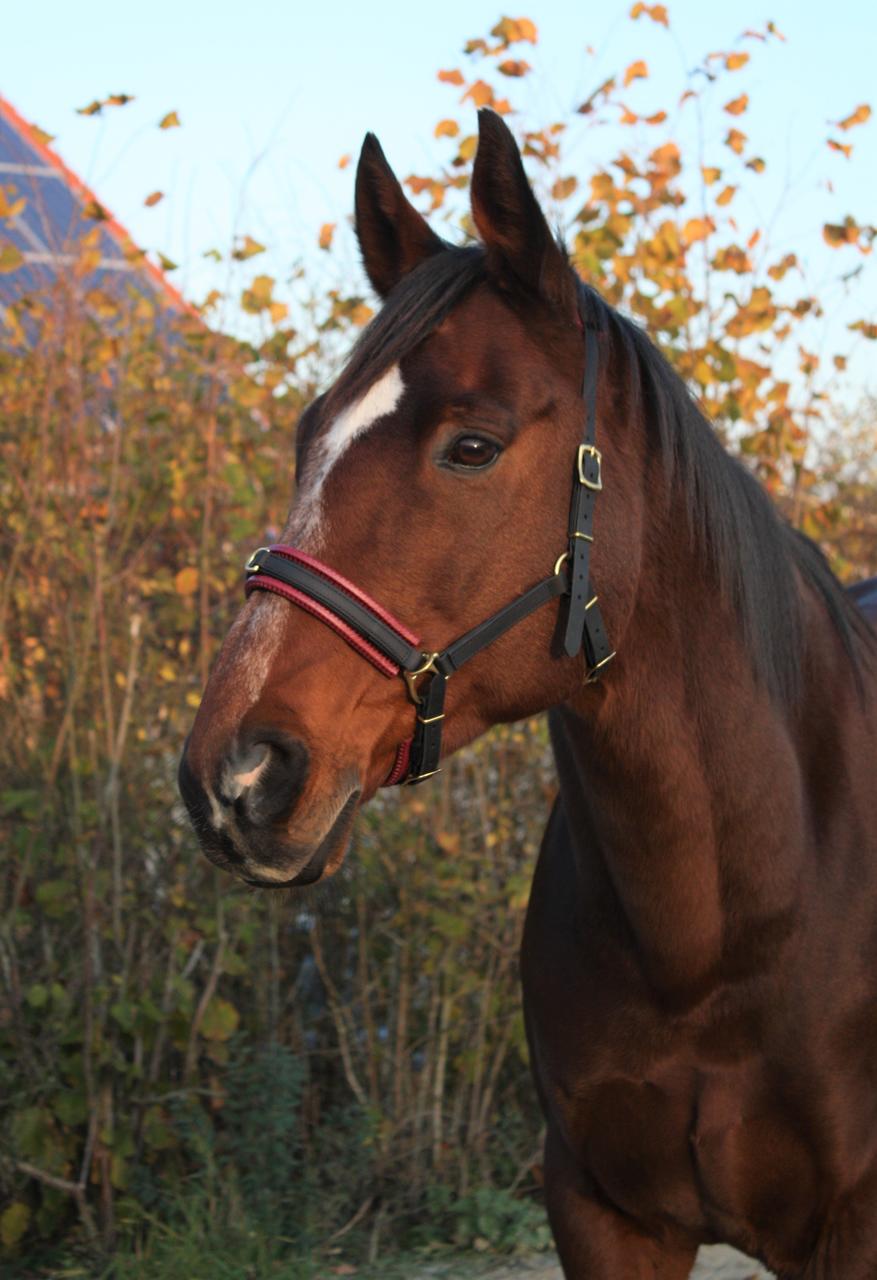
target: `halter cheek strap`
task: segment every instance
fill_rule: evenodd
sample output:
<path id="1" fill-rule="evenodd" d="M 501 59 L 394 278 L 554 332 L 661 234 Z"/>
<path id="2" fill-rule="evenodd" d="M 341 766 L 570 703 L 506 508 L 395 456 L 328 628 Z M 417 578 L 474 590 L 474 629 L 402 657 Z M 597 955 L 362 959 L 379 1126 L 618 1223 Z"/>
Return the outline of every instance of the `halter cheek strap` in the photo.
<path id="1" fill-rule="evenodd" d="M 439 771 L 447 683 L 454 672 L 516 624 L 555 598 L 567 597 L 564 637 L 564 651 L 572 657 L 584 648 L 589 681 L 594 681 L 613 655 L 589 577 L 595 498 L 602 489 L 602 457 L 595 444 L 597 383 L 599 352 L 596 327 L 582 318 L 581 325 L 585 335 L 585 367 L 582 390 L 585 407 L 585 427 L 575 460 L 568 529 L 568 549 L 559 556 L 552 573 L 447 646 L 443 651 L 423 651 L 416 636 L 373 599 L 333 569 L 296 548 L 280 545 L 258 548 L 245 567 L 245 592 L 264 590 L 278 594 L 317 617 L 386 677 L 401 675 L 417 714 L 413 736 L 399 745 L 394 764 L 383 785 L 416 784 Z"/>

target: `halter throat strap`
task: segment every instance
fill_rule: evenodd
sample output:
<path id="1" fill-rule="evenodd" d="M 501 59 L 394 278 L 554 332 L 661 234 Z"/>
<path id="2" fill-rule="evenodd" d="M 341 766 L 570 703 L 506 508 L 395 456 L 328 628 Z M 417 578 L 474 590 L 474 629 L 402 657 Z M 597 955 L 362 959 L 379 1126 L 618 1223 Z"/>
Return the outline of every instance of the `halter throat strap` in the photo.
<path id="1" fill-rule="evenodd" d="M 568 547 L 557 560 L 553 572 L 440 651 L 424 651 L 417 636 L 357 586 L 326 565 L 296 548 L 278 544 L 256 550 L 245 567 L 247 596 L 258 589 L 276 593 L 318 618 L 386 677 L 402 676 L 416 711 L 414 734 L 399 745 L 393 767 L 383 785 L 417 784 L 439 771 L 447 680 L 468 661 L 525 618 L 555 598 L 566 598 L 563 646 L 569 657 L 584 649 L 588 681 L 595 680 L 613 655 L 590 579 L 590 561 L 596 495 L 602 490 L 602 456 L 596 446 L 596 405 L 599 358 L 598 329 L 582 316 L 580 322 L 585 338 L 585 364 L 582 387 L 585 415 L 583 436 L 575 458 L 568 528 Z"/>

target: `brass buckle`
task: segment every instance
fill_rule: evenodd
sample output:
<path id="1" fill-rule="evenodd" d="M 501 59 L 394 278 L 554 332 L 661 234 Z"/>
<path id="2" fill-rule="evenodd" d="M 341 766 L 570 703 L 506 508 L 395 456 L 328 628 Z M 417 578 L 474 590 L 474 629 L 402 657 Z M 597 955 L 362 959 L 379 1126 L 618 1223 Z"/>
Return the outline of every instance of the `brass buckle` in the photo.
<path id="1" fill-rule="evenodd" d="M 590 490 L 597 492 L 602 491 L 602 456 L 600 450 L 590 444 L 580 444 L 578 448 L 577 461 L 577 470 L 579 483 Z M 597 464 L 597 481 L 592 481 L 585 475 L 584 464 L 586 456 L 594 457 Z"/>
<path id="2" fill-rule="evenodd" d="M 591 684 L 596 683 L 599 679 L 599 674 L 602 668 L 606 666 L 616 655 L 615 650 L 593 667 L 588 670 L 585 676 L 583 684 Z M 593 604 L 593 600 L 589 603 Z"/>
<path id="3" fill-rule="evenodd" d="M 256 557 L 263 551 L 270 553 L 270 547 L 264 546 L 256 549 L 251 555 L 244 567 L 244 573 L 255 573 L 260 571 L 260 566 L 254 563 Z"/>
<path id="4" fill-rule="evenodd" d="M 557 577 L 559 575 L 563 565 L 566 561 L 570 559 L 570 551 L 565 551 L 556 560 L 553 571 L 553 576 Z"/>
<path id="5" fill-rule="evenodd" d="M 435 661 L 439 655 L 438 651 L 430 653 L 423 653 L 424 662 L 415 670 L 401 672 L 406 684 L 409 698 L 415 706 L 420 706 L 423 698 L 417 693 L 415 682 L 419 677 L 430 671 L 436 672 Z"/>

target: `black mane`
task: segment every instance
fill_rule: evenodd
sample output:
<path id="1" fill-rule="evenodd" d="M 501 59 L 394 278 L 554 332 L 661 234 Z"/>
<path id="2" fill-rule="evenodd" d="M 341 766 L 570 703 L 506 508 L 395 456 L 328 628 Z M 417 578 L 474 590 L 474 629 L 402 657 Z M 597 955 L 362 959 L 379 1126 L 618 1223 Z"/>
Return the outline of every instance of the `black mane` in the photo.
<path id="1" fill-rule="evenodd" d="M 640 399 L 649 436 L 661 451 L 668 481 L 683 495 L 691 535 L 705 554 L 721 592 L 740 618 L 744 641 L 756 675 L 777 699 L 791 706 L 799 690 L 804 648 L 803 602 L 798 584 L 798 574 L 823 603 L 859 678 L 858 659 L 864 647 L 873 647 L 875 638 L 863 615 L 845 592 L 816 544 L 786 523 L 752 474 L 724 448 L 684 382 L 641 328 L 609 305 L 594 289 L 580 283 L 580 309 L 609 335 L 615 358 L 626 361 L 625 377 Z M 328 398 L 334 414 L 357 399 L 385 372 L 425 339 L 474 285 L 488 277 L 482 246 L 449 248 L 427 259 L 400 282 L 361 336 Z"/>

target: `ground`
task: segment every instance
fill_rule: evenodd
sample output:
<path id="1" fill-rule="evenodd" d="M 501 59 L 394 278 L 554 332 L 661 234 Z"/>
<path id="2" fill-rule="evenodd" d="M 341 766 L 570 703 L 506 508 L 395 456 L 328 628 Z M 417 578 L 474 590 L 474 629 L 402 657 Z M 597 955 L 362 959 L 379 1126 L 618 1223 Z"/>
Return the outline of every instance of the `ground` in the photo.
<path id="1" fill-rule="evenodd" d="M 692 1273 L 691 1280 L 771 1280 L 770 1274 L 759 1265 L 726 1246 L 715 1246 L 701 1250 L 696 1268 Z M 562 1273 L 556 1262 L 543 1260 L 536 1261 L 524 1261 L 502 1265 L 481 1273 L 481 1280 L 562 1280 Z M 416 1280 L 462 1280 L 463 1273 L 458 1262 L 443 1262 L 423 1271 Z"/>

